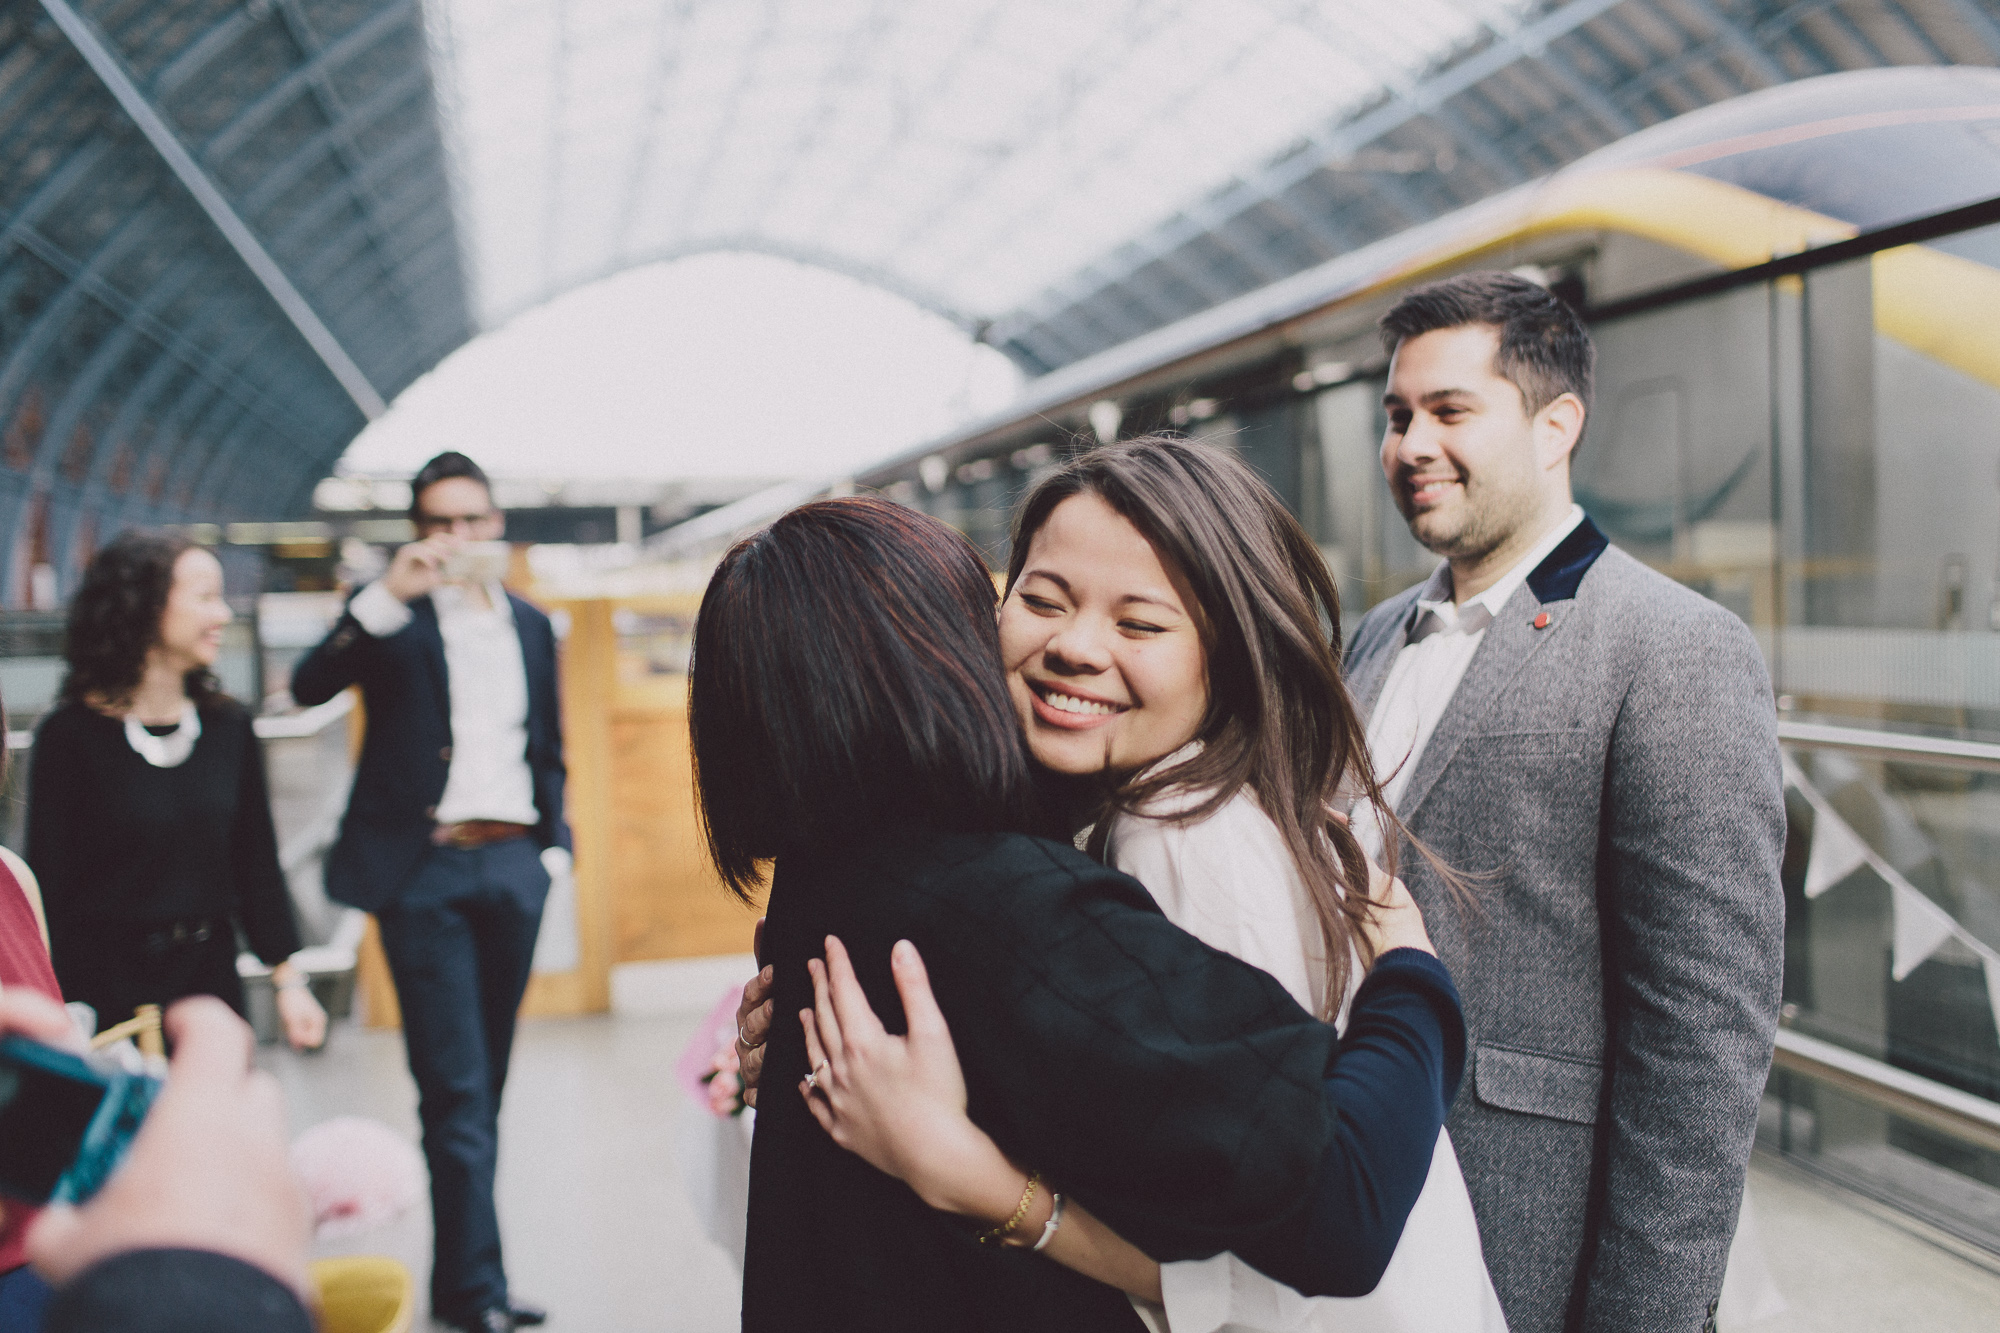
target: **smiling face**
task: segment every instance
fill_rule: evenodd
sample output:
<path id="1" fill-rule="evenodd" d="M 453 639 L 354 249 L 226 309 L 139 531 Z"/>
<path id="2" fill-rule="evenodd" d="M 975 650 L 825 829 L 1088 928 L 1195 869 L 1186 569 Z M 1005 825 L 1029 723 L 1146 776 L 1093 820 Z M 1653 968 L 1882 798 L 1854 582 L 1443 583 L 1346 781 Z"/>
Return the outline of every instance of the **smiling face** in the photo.
<path id="1" fill-rule="evenodd" d="M 224 598 L 223 572 L 216 558 L 207 551 L 197 548 L 183 551 L 176 560 L 167 601 L 161 619 L 156 650 L 172 668 L 182 671 L 212 666 L 220 654 L 223 629 L 234 617 Z"/>
<path id="2" fill-rule="evenodd" d="M 999 611 L 999 636 L 1010 692 L 1034 758 L 1053 771 L 1072 775 L 1129 773 L 1173 752 L 1194 738 L 1208 706 L 1205 655 L 1187 596 L 1140 531 L 1096 494 L 1082 493 L 1060 502 L 1032 537 L 1022 571 Z"/>
<path id="3" fill-rule="evenodd" d="M 1389 419 L 1382 450 L 1382 465 L 1396 503 L 1419 543 L 1454 563 L 1476 564 L 1518 545 L 1525 551 L 1570 503 L 1567 459 L 1582 426 L 1583 404 L 1569 392 L 1530 413 L 1517 386 L 1497 370 L 1500 333 L 1493 325 L 1473 324 L 1435 330 L 1404 340 L 1394 353 L 1384 400 Z"/>

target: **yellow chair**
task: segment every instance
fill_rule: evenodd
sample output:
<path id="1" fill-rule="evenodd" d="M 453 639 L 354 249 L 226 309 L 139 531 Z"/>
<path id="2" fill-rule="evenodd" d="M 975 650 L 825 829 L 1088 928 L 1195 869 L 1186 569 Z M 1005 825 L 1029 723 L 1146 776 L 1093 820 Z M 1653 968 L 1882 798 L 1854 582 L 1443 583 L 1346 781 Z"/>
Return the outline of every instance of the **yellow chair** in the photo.
<path id="1" fill-rule="evenodd" d="M 165 1051 L 162 1028 L 162 1009 L 157 1004 L 143 1004 L 136 1007 L 134 1017 L 96 1034 L 89 1043 L 92 1050 L 99 1050 L 129 1037 L 135 1042 L 142 1055 L 164 1057 Z"/>
<path id="2" fill-rule="evenodd" d="M 410 1333 L 415 1309 L 414 1285 L 407 1267 L 390 1257 L 361 1255 L 319 1259 L 310 1264 L 311 1277 L 319 1294 L 322 1310 L 321 1333 Z"/>

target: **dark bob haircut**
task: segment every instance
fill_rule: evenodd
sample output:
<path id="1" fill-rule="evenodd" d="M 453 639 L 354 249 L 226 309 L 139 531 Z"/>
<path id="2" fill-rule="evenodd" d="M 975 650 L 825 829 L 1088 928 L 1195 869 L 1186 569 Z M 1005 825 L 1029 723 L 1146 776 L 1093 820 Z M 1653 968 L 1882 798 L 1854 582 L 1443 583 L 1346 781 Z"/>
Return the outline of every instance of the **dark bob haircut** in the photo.
<path id="1" fill-rule="evenodd" d="M 199 546 L 181 534 L 131 529 L 108 543 L 91 561 L 68 611 L 65 653 L 69 668 L 60 693 L 64 701 L 100 704 L 117 710 L 128 706 L 144 672 L 147 654 L 157 641 L 179 558 Z M 188 671 L 184 686 L 190 700 L 200 707 L 221 692 L 215 677 L 205 667 Z"/>
<path id="2" fill-rule="evenodd" d="M 1565 392 L 1575 394 L 1587 410 L 1591 406 L 1594 384 L 1594 346 L 1576 311 L 1542 285 L 1508 272 L 1484 271 L 1462 274 L 1418 287 L 1402 297 L 1378 322 L 1384 349 L 1393 354 L 1402 342 L 1428 332 L 1477 324 L 1495 327 L 1500 336 L 1495 371 L 1518 388 L 1527 414 L 1533 415 Z"/>
<path id="3" fill-rule="evenodd" d="M 418 502 L 423 492 L 431 486 L 443 481 L 456 478 L 465 478 L 475 481 L 491 495 L 491 483 L 481 467 L 467 455 L 456 451 L 446 451 L 435 456 L 425 463 L 411 481 L 410 517 L 415 520 L 419 515 Z"/>
<path id="4" fill-rule="evenodd" d="M 732 548 L 718 564 L 698 613 L 691 664 L 689 720 L 700 815 L 711 857 L 725 883 L 746 900 L 763 879 L 761 863 L 798 847 L 906 822 L 964 831 L 1045 831 L 1030 761 L 999 665 L 994 585 L 983 562 L 963 536 L 921 512 L 872 498 L 844 498 L 805 504 Z"/>

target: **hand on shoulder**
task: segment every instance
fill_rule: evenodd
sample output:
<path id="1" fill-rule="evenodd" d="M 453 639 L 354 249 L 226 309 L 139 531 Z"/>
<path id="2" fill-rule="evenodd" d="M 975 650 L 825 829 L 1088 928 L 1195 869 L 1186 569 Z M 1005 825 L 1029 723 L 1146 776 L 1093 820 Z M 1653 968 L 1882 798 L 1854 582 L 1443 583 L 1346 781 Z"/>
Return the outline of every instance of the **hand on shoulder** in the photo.
<path id="1" fill-rule="evenodd" d="M 809 961 L 815 993 L 814 1009 L 801 1011 L 811 1071 L 799 1089 L 813 1117 L 838 1145 L 906 1183 L 932 1207 L 980 1216 L 989 1175 L 1002 1181 L 1001 1194 L 1015 1188 L 1014 1172 L 986 1135 L 967 1118 L 967 1089 L 948 1026 L 935 1001 L 922 960 L 913 944 L 900 940 L 891 951 L 891 967 L 908 1024 L 907 1036 L 888 1034 L 869 1003 L 837 938 L 827 937 L 825 959 Z M 970 1162 L 979 1162 L 987 1171 L 967 1170 Z"/>

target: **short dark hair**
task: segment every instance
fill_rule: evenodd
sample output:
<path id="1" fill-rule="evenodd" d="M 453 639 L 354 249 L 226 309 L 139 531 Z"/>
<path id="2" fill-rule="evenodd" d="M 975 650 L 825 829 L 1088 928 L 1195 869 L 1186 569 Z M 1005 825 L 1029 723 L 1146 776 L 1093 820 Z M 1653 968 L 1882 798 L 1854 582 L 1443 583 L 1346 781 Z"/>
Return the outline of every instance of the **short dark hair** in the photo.
<path id="1" fill-rule="evenodd" d="M 426 489 L 442 481 L 457 478 L 467 478 L 477 482 L 491 495 L 491 485 L 487 476 L 477 463 L 461 452 L 445 451 L 433 457 L 421 467 L 411 481 L 410 517 L 414 520 L 419 516 L 419 498 Z"/>
<path id="2" fill-rule="evenodd" d="M 1533 415 L 1565 392 L 1574 393 L 1588 410 L 1593 395 L 1594 349 L 1585 326 L 1575 310 L 1541 284 L 1505 271 L 1483 271 L 1461 274 L 1422 286 L 1405 294 L 1377 323 L 1384 347 L 1392 356 L 1403 341 L 1433 331 L 1477 324 L 1496 327 L 1500 342 L 1494 369 L 1518 388 L 1526 411 Z"/>
<path id="3" fill-rule="evenodd" d="M 157 642 L 179 559 L 199 544 L 178 533 L 136 529 L 122 533 L 98 552 L 88 566 L 68 611 L 65 648 L 68 670 L 59 694 L 65 702 L 101 703 L 118 709 L 128 705 L 142 678 L 148 652 Z M 186 674 L 184 685 L 189 698 L 199 706 L 220 694 L 219 682 L 206 667 L 196 667 Z"/>
<path id="4" fill-rule="evenodd" d="M 907 821 L 967 831 L 1045 831 L 1033 770 L 1000 666 L 993 580 L 967 539 L 929 515 L 872 497 L 809 502 L 735 545 L 717 566 L 697 615 L 690 669 L 689 719 L 699 810 L 710 854 L 725 884 L 746 900 L 763 878 L 760 863 L 795 847 Z"/>

